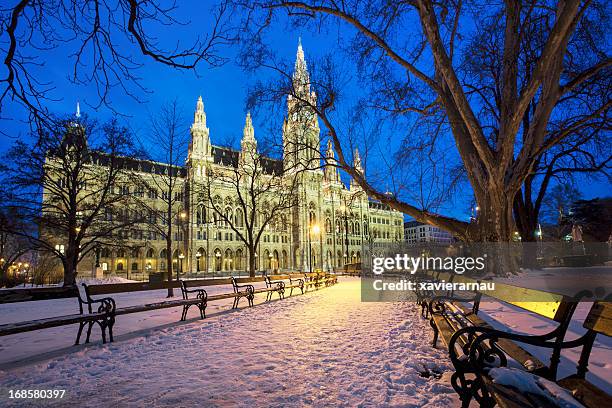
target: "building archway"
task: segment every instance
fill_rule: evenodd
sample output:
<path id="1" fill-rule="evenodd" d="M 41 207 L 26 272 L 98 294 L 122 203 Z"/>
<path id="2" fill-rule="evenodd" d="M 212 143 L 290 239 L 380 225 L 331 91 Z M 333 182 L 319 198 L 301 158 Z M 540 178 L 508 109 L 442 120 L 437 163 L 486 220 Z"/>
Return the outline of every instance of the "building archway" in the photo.
<path id="1" fill-rule="evenodd" d="M 196 272 L 200 272 L 205 270 L 207 265 L 206 264 L 207 254 L 205 249 L 201 247 L 197 250 L 197 251 L 195 255 L 196 259 Z"/>
<path id="2" fill-rule="evenodd" d="M 243 270 L 244 266 L 243 265 L 243 261 L 244 253 L 242 249 L 237 249 L 235 255 L 234 266 L 235 270 Z"/>
<path id="3" fill-rule="evenodd" d="M 281 268 L 286 269 L 289 267 L 288 264 L 288 255 L 286 251 L 284 250 L 282 250 L 281 255 L 281 259 L 280 264 Z"/>
<path id="4" fill-rule="evenodd" d="M 233 264 L 233 254 L 232 250 L 228 248 L 225 252 L 224 254 L 223 261 L 223 270 L 228 271 L 230 271 L 234 269 Z"/>
<path id="5" fill-rule="evenodd" d="M 264 249 L 264 269 L 268 270 L 271 269 L 271 256 L 270 252 L 266 249 L 265 251 Z"/>
<path id="6" fill-rule="evenodd" d="M 274 250 L 272 254 L 271 261 L 271 269 L 274 270 L 278 270 L 279 268 L 279 254 L 277 250 Z"/>
<path id="7" fill-rule="evenodd" d="M 221 250 L 218 248 L 217 247 L 214 251 L 214 270 L 217 271 L 217 272 L 222 270 L 222 257 Z"/>

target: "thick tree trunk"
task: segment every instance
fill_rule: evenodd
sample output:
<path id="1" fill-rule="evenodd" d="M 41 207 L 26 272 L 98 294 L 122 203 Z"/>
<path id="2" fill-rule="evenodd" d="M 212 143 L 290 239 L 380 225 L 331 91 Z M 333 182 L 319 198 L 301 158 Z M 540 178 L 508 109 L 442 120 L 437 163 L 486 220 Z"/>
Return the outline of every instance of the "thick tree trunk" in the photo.
<path id="1" fill-rule="evenodd" d="M 506 192 L 490 189 L 477 198 L 479 209 L 476 220 L 470 232 L 470 241 L 475 242 L 509 242 L 512 238 L 514 232 L 513 209 L 513 200 L 509 198 Z"/>
<path id="2" fill-rule="evenodd" d="M 66 262 L 64 264 L 64 272 L 63 287 L 70 287 L 76 285 L 76 266 L 77 266 L 73 255 L 67 254 L 66 258 Z"/>
<path id="3" fill-rule="evenodd" d="M 255 249 L 249 246 L 248 248 L 249 252 L 249 276 L 251 277 L 255 277 L 256 275 L 256 264 Z"/>

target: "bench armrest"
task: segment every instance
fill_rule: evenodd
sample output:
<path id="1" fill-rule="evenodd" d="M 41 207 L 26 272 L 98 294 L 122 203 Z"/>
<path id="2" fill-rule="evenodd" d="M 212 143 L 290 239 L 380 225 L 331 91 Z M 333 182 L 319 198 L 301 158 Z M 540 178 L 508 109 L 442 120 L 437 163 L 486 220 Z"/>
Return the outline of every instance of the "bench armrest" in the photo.
<path id="1" fill-rule="evenodd" d="M 97 313 L 101 313 L 114 314 L 116 309 L 116 304 L 113 298 L 107 297 L 103 298 L 97 299 L 91 299 L 89 303 L 93 305 L 94 304 L 99 304 Z"/>
<path id="2" fill-rule="evenodd" d="M 250 284 L 238 285 L 240 284 L 234 284 L 234 286 L 236 289 L 245 288 L 247 293 L 254 293 L 254 286 Z"/>
<path id="3" fill-rule="evenodd" d="M 469 326 L 457 330 L 451 337 L 449 344 L 449 354 L 452 362 L 463 362 L 476 372 L 481 373 L 496 366 L 502 367 L 507 365 L 507 358 L 502 346 L 500 346 L 500 340 L 504 340 L 536 346 L 553 350 L 557 347 L 559 351 L 564 348 L 564 343 L 556 343 L 555 339 L 564 335 L 565 329 L 561 326 L 554 328 L 551 332 L 540 335 L 533 335 L 507 332 L 484 326 Z M 458 357 L 456 343 L 463 336 L 468 336 L 469 341 L 461 349 L 464 355 Z M 543 367 L 545 371 L 544 375 L 556 376 L 556 368 Z M 524 368 L 532 372 L 538 367 L 533 361 L 538 359 L 534 356 L 531 362 L 534 366 L 533 368 L 523 363 Z"/>
<path id="4" fill-rule="evenodd" d="M 454 296 L 440 295 L 434 296 L 429 300 L 428 305 L 428 309 L 431 314 L 438 314 L 443 313 L 446 309 L 445 302 L 478 302 L 480 297 L 480 293 L 475 293 L 473 297 L 464 297 Z M 477 309 L 473 309 L 471 313 L 477 313 Z"/>
<path id="5" fill-rule="evenodd" d="M 206 290 L 197 288 L 193 289 L 183 289 L 183 292 L 186 293 L 197 293 L 196 297 L 202 299 L 207 299 L 207 294 Z"/>

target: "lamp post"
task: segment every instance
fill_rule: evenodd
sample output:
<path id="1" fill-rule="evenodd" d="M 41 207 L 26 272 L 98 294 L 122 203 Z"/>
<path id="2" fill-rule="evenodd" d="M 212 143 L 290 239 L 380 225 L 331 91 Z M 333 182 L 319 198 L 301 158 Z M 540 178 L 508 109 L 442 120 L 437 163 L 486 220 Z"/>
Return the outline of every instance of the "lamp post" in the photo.
<path id="1" fill-rule="evenodd" d="M 200 271 L 200 259 L 202 255 L 199 251 L 198 251 L 195 256 L 196 256 L 196 268 L 198 275 Z"/>
<path id="2" fill-rule="evenodd" d="M 185 257 L 185 256 L 182 252 L 178 254 L 179 262 L 179 267 L 177 271 L 177 281 L 178 281 L 180 277 L 180 273 L 182 273 L 183 265 L 183 260 Z"/>
<path id="3" fill-rule="evenodd" d="M 215 254 L 215 256 L 217 260 L 215 263 L 215 268 L 216 270 L 216 266 L 217 262 L 220 262 L 221 253 L 218 251 L 216 251 Z M 220 266 L 220 264 L 218 265 Z M 220 269 L 222 268 L 218 268 Z"/>
<path id="4" fill-rule="evenodd" d="M 344 223 L 344 227 L 345 241 L 346 251 L 344 257 L 344 266 L 345 272 L 347 271 L 348 267 L 347 265 L 348 261 L 349 245 L 348 232 L 348 209 L 346 203 L 346 198 L 343 198 L 343 203 L 340 208 L 342 216 Z"/>
<path id="5" fill-rule="evenodd" d="M 312 234 L 317 235 L 320 233 L 320 226 L 317 224 L 313 224 L 309 226 L 308 238 L 309 254 L 309 272 L 312 272 L 312 241 L 311 236 Z"/>

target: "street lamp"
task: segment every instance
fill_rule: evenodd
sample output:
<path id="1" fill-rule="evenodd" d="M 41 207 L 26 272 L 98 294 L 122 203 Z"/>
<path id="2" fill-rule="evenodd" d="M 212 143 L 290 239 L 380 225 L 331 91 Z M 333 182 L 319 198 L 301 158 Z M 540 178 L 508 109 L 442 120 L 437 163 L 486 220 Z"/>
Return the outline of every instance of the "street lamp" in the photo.
<path id="1" fill-rule="evenodd" d="M 200 271 L 200 259 L 202 255 L 199 251 L 198 251 L 195 256 L 196 256 L 196 265 L 197 273 L 201 272 Z"/>
<path id="2" fill-rule="evenodd" d="M 346 248 L 346 253 L 344 263 L 345 261 L 345 272 L 348 268 L 347 264 L 348 260 L 349 245 L 348 232 L 348 209 L 346 205 L 346 200 L 344 197 L 344 202 L 341 206 L 340 208 L 342 216 L 342 218 L 344 222 L 345 244 Z"/>
<path id="3" fill-rule="evenodd" d="M 179 264 L 179 268 L 177 271 L 177 282 L 179 279 L 179 274 L 182 273 L 183 265 L 183 260 L 185 257 L 186 256 L 182 253 L 181 252 L 178 256 L 179 260 L 180 260 Z"/>
<path id="4" fill-rule="evenodd" d="M 309 272 L 312 272 L 312 245 L 311 234 L 319 235 L 320 231 L 320 227 L 318 224 L 314 224 L 309 227 L 308 239 L 309 253 Z"/>
<path id="5" fill-rule="evenodd" d="M 218 251 L 217 251 L 215 252 L 215 256 L 217 260 L 215 263 L 215 270 L 216 268 L 217 262 L 219 265 L 219 270 L 221 270 L 220 265 L 221 267 L 220 262 L 221 253 Z"/>

